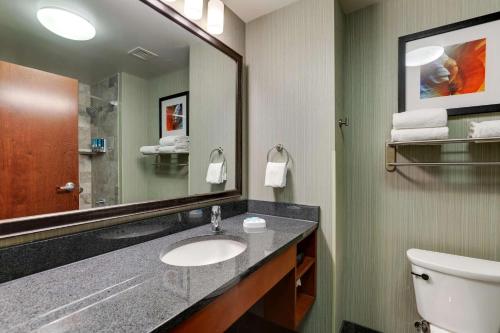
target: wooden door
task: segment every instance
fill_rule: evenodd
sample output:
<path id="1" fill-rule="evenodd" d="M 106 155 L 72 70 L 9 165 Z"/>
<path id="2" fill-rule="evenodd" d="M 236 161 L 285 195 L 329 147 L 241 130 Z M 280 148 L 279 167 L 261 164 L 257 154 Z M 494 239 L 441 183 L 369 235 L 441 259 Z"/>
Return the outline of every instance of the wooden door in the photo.
<path id="1" fill-rule="evenodd" d="M 73 79 L 22 66 L 0 61 L 0 219 L 11 218 L 79 209 L 78 166 L 78 82 Z M 61 191 L 56 188 L 72 181 L 75 185 L 74 191 Z"/>

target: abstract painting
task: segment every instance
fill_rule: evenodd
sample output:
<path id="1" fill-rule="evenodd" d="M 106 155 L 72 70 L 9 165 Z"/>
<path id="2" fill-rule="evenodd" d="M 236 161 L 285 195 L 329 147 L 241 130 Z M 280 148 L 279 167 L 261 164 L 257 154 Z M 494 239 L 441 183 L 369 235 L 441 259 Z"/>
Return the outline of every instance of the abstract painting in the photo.
<path id="1" fill-rule="evenodd" d="M 160 138 L 170 136 L 189 136 L 189 91 L 177 94 L 161 98 L 160 97 L 159 104 Z"/>
<path id="2" fill-rule="evenodd" d="M 399 37 L 398 62 L 398 112 L 439 108 L 446 109 L 449 116 L 475 114 L 493 112 L 500 112 L 500 11 L 490 14 L 422 31 Z"/>
<path id="3" fill-rule="evenodd" d="M 422 99 L 446 96 L 476 93 L 485 91 L 486 67 L 486 38 L 444 47 L 444 54 L 438 59 L 430 63 L 420 67 L 420 96 Z"/>

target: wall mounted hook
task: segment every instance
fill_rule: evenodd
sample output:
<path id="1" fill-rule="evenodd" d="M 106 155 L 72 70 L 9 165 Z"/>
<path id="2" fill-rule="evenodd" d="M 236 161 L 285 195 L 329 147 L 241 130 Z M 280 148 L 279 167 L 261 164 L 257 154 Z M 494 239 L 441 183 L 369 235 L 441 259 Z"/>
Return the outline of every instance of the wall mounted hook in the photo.
<path id="1" fill-rule="evenodd" d="M 338 121 L 338 125 L 341 130 L 343 126 L 349 126 L 349 122 L 347 117 L 343 118 L 340 118 Z"/>

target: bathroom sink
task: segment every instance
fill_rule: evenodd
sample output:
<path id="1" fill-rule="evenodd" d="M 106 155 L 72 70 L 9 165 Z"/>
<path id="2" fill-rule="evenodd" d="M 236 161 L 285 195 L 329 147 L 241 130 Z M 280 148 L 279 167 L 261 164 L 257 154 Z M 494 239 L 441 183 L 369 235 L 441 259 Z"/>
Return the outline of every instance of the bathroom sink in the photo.
<path id="1" fill-rule="evenodd" d="M 247 245 L 242 239 L 226 237 L 222 238 L 217 236 L 208 236 L 204 237 L 197 237 L 180 242 L 176 244 L 164 254 L 160 257 L 164 263 L 175 266 L 181 266 L 188 267 L 209 265 L 225 261 L 235 257 L 245 251 Z"/>

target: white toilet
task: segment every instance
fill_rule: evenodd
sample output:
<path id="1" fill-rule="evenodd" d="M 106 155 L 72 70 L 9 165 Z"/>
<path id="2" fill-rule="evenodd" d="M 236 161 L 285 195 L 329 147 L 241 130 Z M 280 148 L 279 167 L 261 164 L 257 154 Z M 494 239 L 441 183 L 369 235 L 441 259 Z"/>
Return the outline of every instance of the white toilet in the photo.
<path id="1" fill-rule="evenodd" d="M 490 261 L 410 248 L 406 253 L 412 265 L 412 273 L 418 311 L 421 317 L 430 324 L 430 333 L 500 333 L 500 262 Z"/>

